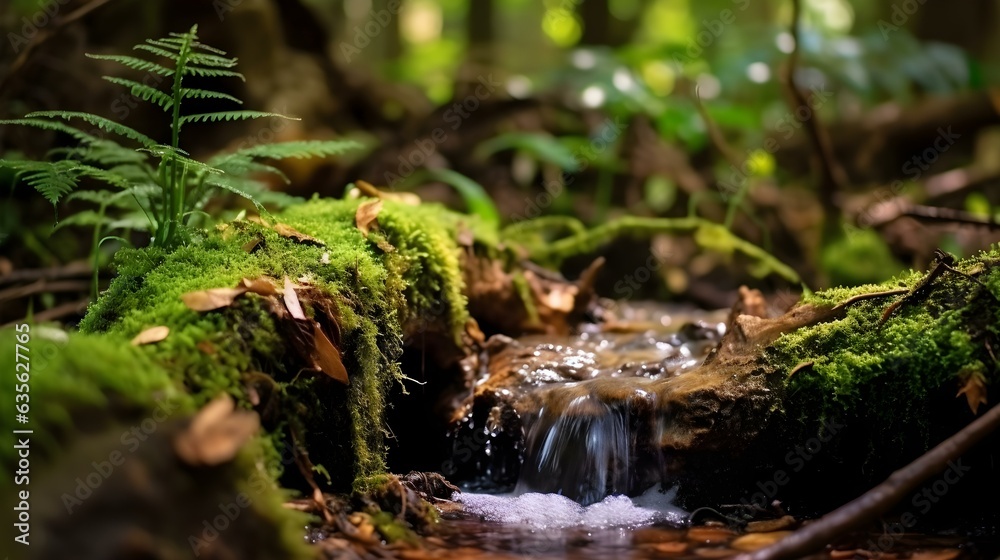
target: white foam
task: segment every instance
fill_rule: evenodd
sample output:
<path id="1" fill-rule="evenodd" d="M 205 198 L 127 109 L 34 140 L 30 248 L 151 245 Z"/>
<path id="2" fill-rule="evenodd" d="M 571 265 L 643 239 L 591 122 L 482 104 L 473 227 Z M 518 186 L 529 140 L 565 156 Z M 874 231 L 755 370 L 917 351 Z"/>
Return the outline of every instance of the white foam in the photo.
<path id="1" fill-rule="evenodd" d="M 456 493 L 452 499 L 463 504 L 467 511 L 478 515 L 487 521 L 506 524 L 525 525 L 540 529 L 557 529 L 574 527 L 599 528 L 633 527 L 660 522 L 681 523 L 686 517 L 687 513 L 671 504 L 675 491 L 663 493 L 656 486 L 634 499 L 619 495 L 606 497 L 603 501 L 585 507 L 563 496 L 555 494 L 526 493 L 519 495 L 496 495 L 465 493 Z"/>

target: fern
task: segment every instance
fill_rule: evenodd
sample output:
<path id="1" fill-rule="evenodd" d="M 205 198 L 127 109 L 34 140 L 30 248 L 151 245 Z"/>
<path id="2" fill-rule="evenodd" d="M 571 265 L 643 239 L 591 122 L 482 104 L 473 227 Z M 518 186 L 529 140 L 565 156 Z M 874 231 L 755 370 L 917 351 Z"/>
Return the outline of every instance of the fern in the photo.
<path id="1" fill-rule="evenodd" d="M 238 59 L 227 57 L 226 52 L 198 41 L 197 25 L 185 33 L 171 33 L 167 38 L 149 39 L 132 49 L 157 58 L 153 61 L 129 55 L 87 54 L 91 58 L 116 63 L 129 70 L 171 78 L 169 87 L 161 89 L 127 77 L 105 76 L 107 82 L 127 88 L 133 96 L 159 108 L 170 118 L 171 139 L 167 144 L 115 121 L 89 113 L 61 111 L 40 111 L 1 124 L 28 126 L 70 135 L 79 145 L 51 150 L 46 161 L 0 160 L 0 167 L 11 168 L 21 182 L 34 188 L 54 206 L 77 189 L 83 181 L 109 186 L 111 191 L 77 191 L 77 198 L 97 204 L 98 210 L 85 212 L 64 220 L 58 227 L 73 225 L 95 226 L 92 251 L 96 254 L 103 239 L 114 238 L 105 234 L 119 229 L 151 231 L 153 245 L 170 247 L 189 237 L 181 231 L 194 221 L 213 193 L 222 190 L 250 200 L 261 212 L 266 212 L 261 201 L 282 205 L 297 199 L 278 193 L 269 193 L 264 183 L 248 178 L 253 174 L 268 174 L 289 181 L 279 168 L 255 160 L 329 157 L 360 146 L 350 141 L 307 141 L 250 147 L 203 162 L 194 159 L 181 146 L 181 128 L 188 123 L 210 123 L 291 117 L 269 112 L 241 110 L 182 116 L 182 105 L 188 99 L 213 99 L 242 105 L 240 98 L 220 91 L 184 87 L 187 78 L 245 78 L 234 70 Z M 78 120 L 122 140 L 84 132 L 68 124 Z M 116 219 L 106 216 L 109 209 L 126 214 Z"/>
<path id="2" fill-rule="evenodd" d="M 189 123 L 206 122 L 216 122 L 246 120 L 250 120 L 264 118 L 282 118 L 290 120 L 300 120 L 293 117 L 289 117 L 276 113 L 256 111 L 229 111 L 225 112 L 218 112 L 212 113 L 191 115 L 183 117 L 179 120 L 181 125 Z"/>

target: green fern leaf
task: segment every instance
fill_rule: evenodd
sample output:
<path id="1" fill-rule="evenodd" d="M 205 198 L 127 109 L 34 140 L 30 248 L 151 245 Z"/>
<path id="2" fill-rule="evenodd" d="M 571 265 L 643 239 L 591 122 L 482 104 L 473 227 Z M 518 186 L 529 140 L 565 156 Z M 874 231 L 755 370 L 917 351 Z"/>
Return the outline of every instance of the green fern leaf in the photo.
<path id="1" fill-rule="evenodd" d="M 209 90 L 184 88 L 181 92 L 182 98 L 207 99 L 219 99 L 232 101 L 238 104 L 243 104 L 242 100 L 231 95 Z"/>
<path id="2" fill-rule="evenodd" d="M 76 189 L 78 185 L 78 177 L 73 173 L 72 168 L 73 163 L 68 161 L 50 162 L 33 162 L 29 161 L 19 162 L 0 160 L 0 167 L 7 167 L 17 170 L 16 177 L 33 188 L 55 206 L 62 197 Z"/>
<path id="3" fill-rule="evenodd" d="M 146 85 L 132 80 L 108 76 L 103 76 L 103 79 L 114 84 L 130 88 L 131 94 L 145 101 L 151 101 L 166 111 L 172 110 L 173 105 L 173 99 L 165 93 L 152 87 Z"/>
<path id="4" fill-rule="evenodd" d="M 79 176 L 84 176 L 92 178 L 122 189 L 127 189 L 131 187 L 131 183 L 120 175 L 110 171 L 87 165 L 77 165 L 71 171 Z"/>
<path id="5" fill-rule="evenodd" d="M 231 68 L 238 65 L 237 59 L 233 58 L 228 58 L 210 54 L 192 53 L 188 59 L 191 64 L 195 64 L 212 68 Z"/>
<path id="6" fill-rule="evenodd" d="M 193 42 L 191 45 L 193 49 L 203 50 L 203 51 L 223 56 L 227 55 L 227 52 L 223 50 L 198 42 Z"/>
<path id="7" fill-rule="evenodd" d="M 124 55 L 101 55 L 88 53 L 84 56 L 94 59 L 113 61 L 135 70 L 142 72 L 154 73 L 162 76 L 169 77 L 174 75 L 175 71 L 160 64 L 135 57 Z"/>
<path id="8" fill-rule="evenodd" d="M 220 69 L 191 66 L 185 66 L 183 70 L 184 75 L 191 75 L 201 77 L 236 77 L 245 82 L 245 77 L 240 73 L 233 71 Z"/>
<path id="9" fill-rule="evenodd" d="M 226 175 L 220 175 L 211 177 L 205 181 L 207 185 L 219 188 L 235 194 L 251 202 L 262 214 L 266 214 L 267 212 L 263 205 L 252 195 L 244 190 L 246 184 L 251 182 L 244 179 L 239 179 Z"/>
<path id="10" fill-rule="evenodd" d="M 25 118 L 51 118 L 67 120 L 78 119 L 82 120 L 105 131 L 125 137 L 140 143 L 145 146 L 154 146 L 158 144 L 153 139 L 134 130 L 109 119 L 88 113 L 80 112 L 48 111 L 41 111 L 28 114 Z"/>
<path id="11" fill-rule="evenodd" d="M 179 54 L 150 44 L 138 44 L 133 47 L 134 50 L 140 50 L 152 53 L 174 61 L 179 61 Z"/>
<path id="12" fill-rule="evenodd" d="M 23 119 L 0 120 L 0 125 L 17 125 L 26 126 L 65 133 L 80 142 L 86 144 L 94 143 L 99 140 L 98 138 L 60 121 L 55 121 L 44 119 L 31 119 L 25 118 Z"/>
<path id="13" fill-rule="evenodd" d="M 228 157 L 239 158 L 284 159 L 304 159 L 337 155 L 364 147 L 358 142 L 349 140 L 319 141 L 296 141 L 268 144 L 262 144 L 243 149 L 228 155 L 219 156 L 217 160 L 225 161 Z"/>
<path id="14" fill-rule="evenodd" d="M 284 172 L 273 166 L 253 161 L 252 159 L 246 158 L 234 158 L 224 161 L 218 160 L 219 164 L 211 164 L 215 167 L 228 174 L 235 175 L 265 174 L 274 175 L 281 179 L 286 184 L 290 184 L 291 181 Z"/>
<path id="15" fill-rule="evenodd" d="M 173 42 L 169 41 L 165 39 L 147 39 L 146 43 L 150 45 L 164 49 L 170 50 L 175 52 L 180 50 L 182 43 L 181 41 Z"/>
<path id="16" fill-rule="evenodd" d="M 227 112 L 220 112 L 185 116 L 180 119 L 180 124 L 183 125 L 188 123 L 248 120 L 273 117 L 291 120 L 301 120 L 294 117 L 290 117 L 275 113 L 255 111 L 229 111 Z"/>

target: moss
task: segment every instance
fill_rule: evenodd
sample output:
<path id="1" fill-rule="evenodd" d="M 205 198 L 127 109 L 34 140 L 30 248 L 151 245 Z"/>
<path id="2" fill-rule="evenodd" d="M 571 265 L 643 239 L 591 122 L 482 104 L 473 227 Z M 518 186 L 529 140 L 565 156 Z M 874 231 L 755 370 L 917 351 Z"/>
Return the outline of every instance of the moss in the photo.
<path id="1" fill-rule="evenodd" d="M 24 427 L 32 430 L 32 458 L 52 458 L 67 441 L 71 432 L 100 430 L 111 422 L 144 417 L 157 406 L 172 411 L 191 410 L 191 404 L 187 396 L 172 383 L 166 371 L 138 349 L 119 337 L 100 337 L 66 333 L 53 327 L 30 325 L 28 333 L 18 333 L 12 328 L 0 330 L 0 358 L 7 364 L 15 364 L 18 342 L 25 342 L 26 349 L 21 352 L 29 366 L 28 393 L 17 391 L 15 386 L 22 384 L 13 375 L 9 375 L 2 394 L 7 395 L 0 407 L 5 418 L 14 418 L 15 393 L 28 394 L 30 424 Z M 6 472 L 13 472 L 16 459 L 10 430 L 0 434 L 0 463 Z"/>
<path id="2" fill-rule="evenodd" d="M 246 221 L 229 223 L 196 244 L 181 247 L 168 254 L 155 249 L 123 252 L 118 262 L 119 275 L 81 323 L 81 330 L 128 338 L 156 324 L 171 327 L 169 338 L 143 351 L 173 374 L 201 403 L 224 391 L 245 402 L 245 375 L 259 370 L 273 377 L 279 386 L 284 417 L 271 427 L 288 426 L 293 432 L 314 434 L 306 443 L 315 462 L 327 467 L 342 489 L 351 479 L 385 471 L 384 421 L 385 397 L 389 384 L 403 380 L 399 365 L 405 325 L 415 322 L 442 323 L 458 344 L 468 318 L 457 238 L 463 229 L 492 244 L 497 233 L 468 217 L 431 204 L 409 206 L 387 200 L 378 217 L 379 229 L 364 237 L 354 224 L 358 200 L 314 199 L 277 216 L 277 220 L 323 242 L 322 246 L 283 237 L 264 225 Z M 236 285 L 242 278 L 285 277 L 314 285 L 332 301 L 337 312 L 344 361 L 352 382 L 345 390 L 321 375 L 301 374 L 307 364 L 287 350 L 288 344 L 261 298 L 252 294 L 238 299 L 235 306 L 203 314 L 189 310 L 179 298 L 183 293 Z M 325 449 L 314 454 L 317 444 Z"/>
<path id="3" fill-rule="evenodd" d="M 997 381 L 997 367 L 985 368 L 985 363 L 992 363 L 986 342 L 996 335 L 1000 306 L 995 298 L 1000 295 L 1000 270 L 994 267 L 980 276 L 993 295 L 984 294 L 980 284 L 949 271 L 938 277 L 928 289 L 900 304 L 883 324 L 879 324 L 887 307 L 904 296 L 874 299 L 851 305 L 844 318 L 796 330 L 780 337 L 766 353 L 776 372 L 786 375 L 800 364 L 811 362 L 810 366 L 800 368 L 783 383 L 787 396 L 783 403 L 785 410 L 803 425 L 833 417 L 867 424 L 874 435 L 869 446 L 887 454 L 900 449 L 906 434 L 922 433 L 924 443 L 930 440 L 936 413 L 944 409 L 956 414 L 969 409 L 964 398 L 953 398 L 959 387 L 959 373 L 966 367 L 989 372 L 987 379 Z M 913 288 L 926 274 L 911 273 L 882 285 L 824 291 L 806 298 L 806 303 L 833 305 L 860 294 L 890 290 L 899 287 Z M 985 256 L 960 263 L 956 267 L 972 275 L 982 271 Z"/>

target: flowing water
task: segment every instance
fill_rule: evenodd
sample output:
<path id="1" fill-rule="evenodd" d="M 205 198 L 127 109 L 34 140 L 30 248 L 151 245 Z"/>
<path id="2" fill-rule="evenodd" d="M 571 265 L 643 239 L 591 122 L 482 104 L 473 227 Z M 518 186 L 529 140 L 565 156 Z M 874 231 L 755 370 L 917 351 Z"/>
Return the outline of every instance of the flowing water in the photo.
<path id="1" fill-rule="evenodd" d="M 647 412 L 657 409 L 656 392 L 647 388 L 659 380 L 681 376 L 700 365 L 724 333 L 725 313 L 692 312 L 658 305 L 619 308 L 617 322 L 609 329 L 592 327 L 573 337 L 529 337 L 494 341 L 481 359 L 475 399 L 454 431 L 455 453 L 448 477 L 463 487 L 444 511 L 444 522 L 433 558 L 721 558 L 761 548 L 786 536 L 802 523 L 778 511 L 749 526 L 719 512 L 697 519 L 673 504 L 676 488 L 664 490 L 657 486 L 667 468 L 656 444 L 660 429 Z M 891 547 L 870 546 L 884 534 L 856 533 L 815 558 L 912 558 L 922 560 L 991 557 L 996 544 L 989 539 L 973 541 L 960 535 L 894 535 Z"/>

